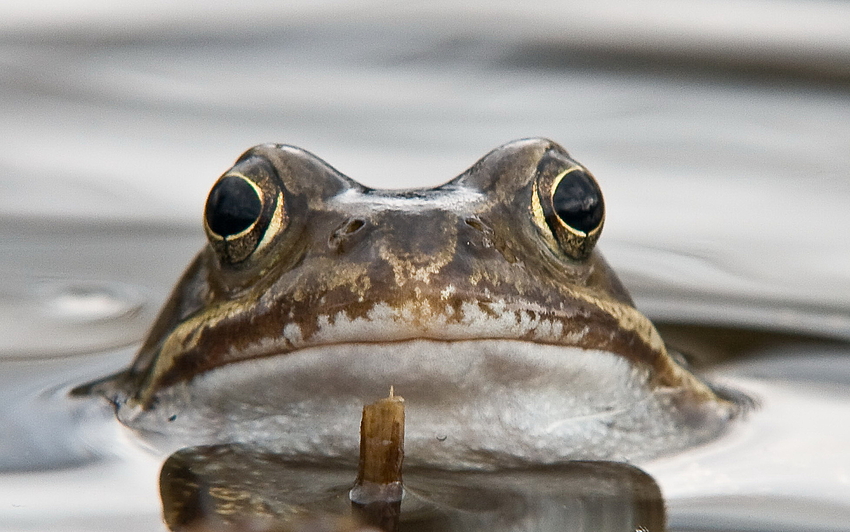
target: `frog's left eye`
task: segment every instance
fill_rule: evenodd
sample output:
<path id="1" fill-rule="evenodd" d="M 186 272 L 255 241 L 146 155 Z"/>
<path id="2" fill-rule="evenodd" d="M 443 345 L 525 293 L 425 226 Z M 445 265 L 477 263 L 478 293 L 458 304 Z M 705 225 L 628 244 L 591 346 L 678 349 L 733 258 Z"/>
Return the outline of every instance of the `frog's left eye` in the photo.
<path id="1" fill-rule="evenodd" d="M 602 193 L 596 181 L 588 171 L 562 154 L 549 152 L 539 163 L 535 199 L 538 220 L 538 224 L 543 230 L 547 229 L 555 238 L 559 249 L 574 259 L 582 259 L 590 254 L 601 233 L 605 213 Z"/>
<path id="2" fill-rule="evenodd" d="M 603 220 L 604 211 L 601 192 L 597 184 L 589 174 L 579 168 L 573 168 L 565 171 L 556 177 L 554 189 L 552 193 L 552 207 L 558 221 L 574 232 L 588 234 L 600 226 Z"/>
<path id="3" fill-rule="evenodd" d="M 268 234 L 272 225 L 279 230 L 283 221 L 283 194 L 275 184 L 274 170 L 268 162 L 254 157 L 242 162 L 221 177 L 213 187 L 207 199 L 204 215 L 206 233 L 211 244 L 220 258 L 226 263 L 235 264 L 244 261 L 273 236 Z"/>

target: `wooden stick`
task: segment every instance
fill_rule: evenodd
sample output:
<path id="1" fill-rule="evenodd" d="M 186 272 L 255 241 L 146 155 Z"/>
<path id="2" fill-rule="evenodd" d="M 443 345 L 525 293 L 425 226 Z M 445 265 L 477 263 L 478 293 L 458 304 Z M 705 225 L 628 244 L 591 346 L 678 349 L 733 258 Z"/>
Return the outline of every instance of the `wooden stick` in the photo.
<path id="1" fill-rule="evenodd" d="M 391 386 L 389 397 L 381 399 L 372 404 L 364 406 L 361 423 L 361 433 L 360 456 L 357 480 L 350 494 L 353 509 L 368 525 L 375 526 L 386 532 L 397 532 L 401 501 L 403 493 L 402 474 L 404 431 L 404 399 L 396 394 Z"/>

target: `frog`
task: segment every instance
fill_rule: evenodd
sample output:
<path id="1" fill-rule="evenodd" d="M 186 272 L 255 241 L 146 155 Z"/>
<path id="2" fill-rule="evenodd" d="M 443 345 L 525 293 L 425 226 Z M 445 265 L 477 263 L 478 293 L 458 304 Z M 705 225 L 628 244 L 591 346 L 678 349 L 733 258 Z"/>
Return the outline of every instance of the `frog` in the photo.
<path id="1" fill-rule="evenodd" d="M 527 138 L 495 148 L 454 179 L 432 188 L 380 189 L 363 186 L 309 152 L 287 144 L 263 144 L 249 149 L 216 181 L 207 199 L 202 220 L 207 242 L 180 279 L 128 369 L 84 387 L 109 399 L 121 424 L 165 449 L 219 443 L 246 444 L 306 460 L 344 460 L 358 455 L 360 409 L 393 388 L 407 404 L 406 462 L 452 468 L 481 468 L 589 460 L 643 462 L 717 439 L 742 412 L 740 404 L 690 371 L 680 357 L 668 347 L 596 247 L 607 213 L 598 180 L 560 145 L 545 138 Z"/>

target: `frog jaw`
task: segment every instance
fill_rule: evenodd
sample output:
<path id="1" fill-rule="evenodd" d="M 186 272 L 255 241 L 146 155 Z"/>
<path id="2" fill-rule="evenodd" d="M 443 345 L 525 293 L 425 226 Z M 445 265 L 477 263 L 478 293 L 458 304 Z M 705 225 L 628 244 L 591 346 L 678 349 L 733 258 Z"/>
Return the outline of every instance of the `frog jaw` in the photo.
<path id="1" fill-rule="evenodd" d="M 189 445 L 229 442 L 253 444 L 263 449 L 299 458 L 356 459 L 361 406 L 385 395 L 391 386 L 407 400 L 407 451 L 409 463 L 452 468 L 474 468 L 575 460 L 640 460 L 675 451 L 716 437 L 735 413 L 733 405 L 720 401 L 695 402 L 687 388 L 652 387 L 649 371 L 611 352 L 512 340 L 419 341 L 339 344 L 308 348 L 285 355 L 253 359 L 227 365 L 161 391 L 155 404 L 146 410 L 119 396 L 116 401 L 119 419 L 169 451 Z"/>

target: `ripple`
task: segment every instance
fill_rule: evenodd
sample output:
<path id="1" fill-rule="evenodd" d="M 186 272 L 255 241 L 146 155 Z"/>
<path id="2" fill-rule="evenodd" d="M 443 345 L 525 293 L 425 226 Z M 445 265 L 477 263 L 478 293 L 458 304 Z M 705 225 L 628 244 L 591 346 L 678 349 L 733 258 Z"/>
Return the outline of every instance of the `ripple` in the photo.
<path id="1" fill-rule="evenodd" d="M 138 313 L 144 305 L 144 300 L 139 291 L 128 285 L 116 283 L 103 283 L 95 281 L 65 281 L 47 282 L 38 287 L 39 304 L 45 317 L 62 321 L 86 322 L 112 320 Z"/>
<path id="2" fill-rule="evenodd" d="M 31 278 L 8 278 L 0 288 L 0 332 L 6 339 L 0 347 L 0 359 L 33 358 L 47 358 L 97 352 L 129 345 L 139 341 L 150 322 L 151 310 L 143 290 L 135 285 L 111 281 Z"/>

